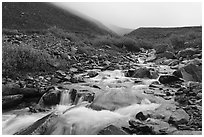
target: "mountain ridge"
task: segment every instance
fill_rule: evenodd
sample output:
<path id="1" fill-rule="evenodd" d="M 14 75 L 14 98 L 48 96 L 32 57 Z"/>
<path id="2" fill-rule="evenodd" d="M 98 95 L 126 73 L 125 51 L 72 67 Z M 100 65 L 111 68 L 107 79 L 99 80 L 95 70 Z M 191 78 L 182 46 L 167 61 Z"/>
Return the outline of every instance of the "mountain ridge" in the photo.
<path id="1" fill-rule="evenodd" d="M 86 20 L 68 11 L 58 7 L 50 3 L 40 2 L 13 2 L 11 3 L 7 2 L 3 2 L 2 5 L 2 28 L 9 29 L 18 29 L 22 30 L 31 29 L 47 29 L 50 27 L 56 26 L 60 28 L 70 32 L 83 33 L 89 33 L 95 35 L 104 35 L 111 34 L 111 32 L 101 28 L 95 23 L 88 20 Z"/>

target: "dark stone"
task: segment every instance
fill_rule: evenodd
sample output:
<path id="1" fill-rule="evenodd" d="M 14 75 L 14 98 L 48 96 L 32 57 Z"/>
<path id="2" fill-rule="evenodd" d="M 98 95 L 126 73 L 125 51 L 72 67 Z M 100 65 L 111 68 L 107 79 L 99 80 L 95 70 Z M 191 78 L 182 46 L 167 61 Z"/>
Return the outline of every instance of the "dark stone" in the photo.
<path id="1" fill-rule="evenodd" d="M 43 102 L 44 105 L 49 106 L 59 104 L 61 95 L 61 92 L 58 90 L 52 90 L 47 93 L 44 93 L 46 94 L 42 96 Z"/>
<path id="2" fill-rule="evenodd" d="M 190 63 L 174 72 L 173 71 L 173 75 L 177 76 L 178 77 L 182 78 L 187 81 L 192 81 L 201 82 L 202 80 L 202 66 L 195 65 Z"/>
<path id="3" fill-rule="evenodd" d="M 187 124 L 190 118 L 190 116 L 182 109 L 178 109 L 174 112 L 173 112 L 169 119 L 168 123 L 173 124 L 177 126 L 183 124 Z"/>
<path id="4" fill-rule="evenodd" d="M 127 133 L 121 129 L 113 125 L 110 125 L 100 131 L 99 132 L 97 135 L 127 135 Z"/>
<path id="5" fill-rule="evenodd" d="M 159 78 L 159 82 L 163 84 L 167 84 L 177 82 L 178 81 L 182 82 L 184 81 L 179 78 L 173 75 L 161 75 Z"/>
<path id="6" fill-rule="evenodd" d="M 158 54 L 156 56 L 157 59 L 162 58 L 166 57 L 164 58 L 168 59 L 176 59 L 176 57 L 174 53 L 166 51 L 166 52 Z"/>
<path id="7" fill-rule="evenodd" d="M 173 72 L 173 75 L 179 78 L 183 78 L 182 74 L 180 70 L 177 70 Z"/>
<path id="8" fill-rule="evenodd" d="M 77 90 L 75 89 L 71 89 L 69 93 L 70 95 L 70 97 L 72 104 L 74 103 L 76 98 L 77 92 Z"/>
<path id="9" fill-rule="evenodd" d="M 99 74 L 95 71 L 90 71 L 89 70 L 88 75 L 90 78 L 97 76 Z"/>
<path id="10" fill-rule="evenodd" d="M 23 100 L 23 95 L 21 94 L 18 94 L 16 95 L 3 96 L 2 99 L 2 108 L 5 109 L 9 109 L 15 107 L 20 104 Z"/>
<path id="11" fill-rule="evenodd" d="M 7 85 L 2 84 L 2 96 L 10 95 L 14 95 L 19 94 L 20 90 L 21 89 L 19 85 L 15 84 L 5 84 Z"/>
<path id="12" fill-rule="evenodd" d="M 143 121 L 147 119 L 149 117 L 145 116 L 142 112 L 140 112 L 136 114 L 135 118 L 140 120 Z"/>

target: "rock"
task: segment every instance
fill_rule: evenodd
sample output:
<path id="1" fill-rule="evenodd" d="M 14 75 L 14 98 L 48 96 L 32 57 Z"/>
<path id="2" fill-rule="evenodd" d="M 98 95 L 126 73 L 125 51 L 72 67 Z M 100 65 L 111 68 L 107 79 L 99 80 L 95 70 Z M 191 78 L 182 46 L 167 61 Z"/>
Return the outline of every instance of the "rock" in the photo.
<path id="1" fill-rule="evenodd" d="M 23 100 L 23 95 L 21 94 L 18 94 L 16 95 L 3 96 L 2 99 L 2 107 L 3 109 L 7 109 L 12 108 L 20 104 Z"/>
<path id="2" fill-rule="evenodd" d="M 146 120 L 148 117 L 146 116 L 141 112 L 140 112 L 136 114 L 135 118 L 142 121 Z"/>
<path id="3" fill-rule="evenodd" d="M 136 70 L 130 69 L 126 72 L 125 76 L 127 77 L 142 78 L 148 78 L 153 79 L 158 77 L 158 73 L 156 71 L 149 69 L 145 67 L 137 69 Z"/>
<path id="4" fill-rule="evenodd" d="M 84 80 L 83 76 L 79 76 L 75 75 L 76 76 L 71 77 L 71 79 L 70 79 L 72 83 L 77 83 L 84 82 Z"/>
<path id="5" fill-rule="evenodd" d="M 132 77 L 134 75 L 135 69 L 129 69 L 125 74 L 126 77 Z"/>
<path id="6" fill-rule="evenodd" d="M 152 132 L 157 135 L 165 135 L 170 133 L 174 131 L 178 131 L 177 130 L 176 128 L 171 126 L 166 122 L 159 120 L 150 118 L 150 119 L 147 120 L 146 125 L 152 128 Z"/>
<path id="7" fill-rule="evenodd" d="M 158 54 L 156 56 L 157 59 L 161 58 L 165 58 L 164 57 L 168 59 L 176 59 L 176 57 L 174 53 L 166 51 L 166 52 Z"/>
<path id="8" fill-rule="evenodd" d="M 58 76 L 65 77 L 66 75 L 67 74 L 63 71 L 61 70 L 57 70 L 59 71 L 56 71 L 56 73 Z"/>
<path id="9" fill-rule="evenodd" d="M 51 84 L 54 85 L 63 81 L 62 80 L 61 78 L 53 77 L 51 79 Z"/>
<path id="10" fill-rule="evenodd" d="M 184 130 L 179 130 L 174 132 L 170 135 L 202 135 L 202 131 L 198 131 Z"/>
<path id="11" fill-rule="evenodd" d="M 182 78 L 187 81 L 194 81 L 201 82 L 202 80 L 202 66 L 198 66 L 193 64 L 187 64 L 187 65 L 172 73 L 175 75 Z"/>
<path id="12" fill-rule="evenodd" d="M 42 99 L 43 102 L 39 102 L 40 105 L 43 106 L 41 105 L 46 106 L 50 106 L 54 105 L 59 104 L 60 100 L 61 94 L 60 90 L 51 89 L 51 90 L 44 94 L 41 99 Z"/>
<path id="13" fill-rule="evenodd" d="M 20 86 L 14 83 L 9 83 L 11 84 L 5 84 L 7 85 L 2 84 L 2 96 L 10 95 L 14 95 L 19 94 L 20 88 Z"/>
<path id="14" fill-rule="evenodd" d="M 59 115 L 57 115 L 53 113 L 49 113 L 49 114 L 38 120 L 26 128 L 22 129 L 19 131 L 13 134 L 16 135 L 51 135 L 51 134 L 53 131 L 54 127 L 51 127 L 55 125 L 53 124 L 56 124 L 58 116 Z"/>
<path id="15" fill-rule="evenodd" d="M 93 102 L 95 94 L 95 93 L 88 91 L 82 92 L 84 91 L 77 91 L 74 101 L 74 105 L 78 105 L 77 104 L 82 102 L 85 101 L 89 102 L 89 103 Z"/>
<path id="16" fill-rule="evenodd" d="M 71 73 L 75 73 L 79 71 L 78 70 L 77 68 L 72 68 L 74 67 L 70 68 L 69 70 Z"/>
<path id="17" fill-rule="evenodd" d="M 90 78 L 94 77 L 98 75 L 98 72 L 94 71 L 90 71 L 89 70 L 88 75 Z"/>
<path id="18" fill-rule="evenodd" d="M 154 135 L 155 134 L 152 127 L 147 125 L 147 124 L 132 120 L 129 121 L 129 126 L 130 124 L 128 131 L 127 129 L 128 133 L 132 134 L 141 135 Z"/>
<path id="19" fill-rule="evenodd" d="M 172 60 L 169 64 L 168 62 L 168 66 L 175 66 L 179 64 L 179 60 Z"/>
<path id="20" fill-rule="evenodd" d="M 170 47 L 168 44 L 160 44 L 156 46 L 155 46 L 154 50 L 155 49 L 157 54 L 162 53 L 163 53 L 171 48 Z"/>
<path id="21" fill-rule="evenodd" d="M 182 109 L 178 109 L 174 112 L 173 112 L 169 119 L 168 123 L 173 124 L 177 126 L 183 124 L 187 124 L 190 118 L 190 116 Z"/>
<path id="22" fill-rule="evenodd" d="M 145 66 L 144 68 L 140 68 L 136 70 L 135 71 L 133 77 L 136 78 L 150 78 L 151 76 L 149 69 L 148 70 Z"/>
<path id="23" fill-rule="evenodd" d="M 159 78 L 159 82 L 163 84 L 167 84 L 177 82 L 177 81 L 181 82 L 184 81 L 179 78 L 173 75 L 161 75 Z"/>
<path id="24" fill-rule="evenodd" d="M 35 88 L 21 88 L 19 92 L 19 93 L 24 95 L 24 97 L 37 97 L 42 96 L 42 94 L 39 89 Z"/>
<path id="25" fill-rule="evenodd" d="M 180 57 L 184 58 L 193 58 L 193 55 L 198 54 L 201 52 L 197 49 L 191 48 L 186 48 L 186 49 L 179 51 L 177 55 L 179 59 Z"/>
<path id="26" fill-rule="evenodd" d="M 3 96 L 10 95 L 22 94 L 24 97 L 33 97 L 40 96 L 43 94 L 41 93 L 40 93 L 39 89 L 35 88 L 21 88 L 15 84 L 16 85 L 2 85 L 2 94 Z"/>
<path id="27" fill-rule="evenodd" d="M 97 135 L 127 135 L 127 133 L 121 129 L 113 125 L 110 125 L 106 127 L 100 131 L 99 132 Z"/>

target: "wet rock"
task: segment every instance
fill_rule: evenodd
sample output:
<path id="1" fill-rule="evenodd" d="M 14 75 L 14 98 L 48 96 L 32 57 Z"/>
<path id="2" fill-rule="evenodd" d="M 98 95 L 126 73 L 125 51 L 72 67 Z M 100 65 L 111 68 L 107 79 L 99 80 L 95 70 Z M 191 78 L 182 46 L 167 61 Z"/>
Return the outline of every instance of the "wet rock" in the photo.
<path id="1" fill-rule="evenodd" d="M 169 119 L 168 123 L 173 124 L 177 126 L 183 124 L 187 124 L 190 118 L 190 116 L 182 109 L 178 109 L 174 112 L 173 112 Z"/>
<path id="2" fill-rule="evenodd" d="M 136 114 L 135 118 L 142 121 L 143 121 L 147 119 L 149 117 L 145 115 L 141 112 L 140 112 Z"/>
<path id="3" fill-rule="evenodd" d="M 2 99 L 2 107 L 3 109 L 7 109 L 15 107 L 20 104 L 23 100 L 23 95 L 21 94 L 18 94 L 16 95 L 3 96 Z"/>
<path id="4" fill-rule="evenodd" d="M 13 134 L 16 135 L 51 135 L 51 134 L 53 131 L 53 127 L 49 127 L 52 126 L 57 122 L 58 115 L 54 114 L 55 113 L 51 113 L 38 120 L 31 125 L 26 128 L 22 129 L 19 131 Z"/>
<path id="5" fill-rule="evenodd" d="M 181 82 L 184 81 L 179 78 L 173 75 L 161 75 L 159 78 L 159 82 L 163 84 L 167 84 L 172 83 L 179 81 Z"/>
<path id="6" fill-rule="evenodd" d="M 158 73 L 156 71 L 149 69 L 145 67 L 141 67 L 143 68 L 135 69 L 137 70 L 130 69 L 126 72 L 125 76 L 129 77 L 140 78 L 151 78 L 149 79 L 157 78 L 158 77 Z"/>
<path id="7" fill-rule="evenodd" d="M 110 125 L 106 127 L 100 131 L 99 132 L 97 135 L 126 135 L 128 134 L 121 129 L 113 125 Z"/>
<path id="8" fill-rule="evenodd" d="M 44 102 L 39 102 L 41 106 L 44 105 L 42 106 L 46 105 L 44 106 L 50 106 L 54 105 L 59 104 L 60 100 L 61 94 L 60 90 L 51 89 L 51 90 L 46 93 L 42 96 L 42 101 Z"/>
<path id="9" fill-rule="evenodd" d="M 125 74 L 126 77 L 133 77 L 134 73 L 135 73 L 135 69 L 129 69 Z"/>
<path id="10" fill-rule="evenodd" d="M 98 72 L 94 71 L 90 71 L 89 70 L 88 75 L 90 78 L 94 77 L 98 75 Z"/>

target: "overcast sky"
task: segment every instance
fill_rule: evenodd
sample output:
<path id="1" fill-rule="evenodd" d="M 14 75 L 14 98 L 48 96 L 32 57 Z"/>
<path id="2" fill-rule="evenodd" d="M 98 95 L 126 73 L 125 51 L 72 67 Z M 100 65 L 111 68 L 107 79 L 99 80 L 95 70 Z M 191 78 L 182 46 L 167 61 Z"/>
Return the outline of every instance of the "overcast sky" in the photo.
<path id="1" fill-rule="evenodd" d="M 61 6 L 65 8 L 71 8 L 95 19 L 105 24 L 111 24 L 127 28 L 135 28 L 148 26 L 153 27 L 166 27 L 187 26 L 202 25 L 202 4 L 197 2 L 193 3 L 187 2 L 174 2 L 172 3 L 168 2 L 163 3 L 159 2 L 148 3 L 130 2 L 124 3 L 126 2 L 108 3 L 79 2 L 74 3 L 72 2 L 65 3 L 54 3 Z"/>

